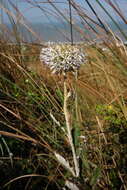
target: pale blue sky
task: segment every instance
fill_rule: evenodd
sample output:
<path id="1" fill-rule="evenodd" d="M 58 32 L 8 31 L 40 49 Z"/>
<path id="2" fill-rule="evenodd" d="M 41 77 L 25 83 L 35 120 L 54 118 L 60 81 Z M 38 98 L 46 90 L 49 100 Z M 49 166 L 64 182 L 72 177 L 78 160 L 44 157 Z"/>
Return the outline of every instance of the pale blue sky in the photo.
<path id="1" fill-rule="evenodd" d="M 62 19 L 60 16 L 56 15 L 56 11 L 54 10 L 50 4 L 46 3 L 48 1 L 46 0 L 28 0 L 28 3 L 27 0 L 10 0 L 10 2 L 15 3 L 18 7 L 21 12 L 27 20 L 31 23 L 38 23 L 36 22 L 43 23 L 51 22 L 56 22 L 60 21 L 60 17 Z M 109 21 L 109 19 L 108 17 L 96 2 L 96 0 L 89 0 L 89 1 L 92 5 L 98 14 L 100 17 L 101 15 L 101 19 L 105 21 Z M 58 9 L 62 10 L 62 14 L 63 12 L 66 16 L 67 15 L 68 9 L 68 4 L 67 0 L 52 0 L 52 2 L 56 2 L 55 5 L 56 5 Z M 75 0 L 75 2 L 79 4 L 87 15 L 94 18 L 94 15 L 85 1 L 86 0 Z M 117 3 L 117 4 L 126 18 L 127 18 L 127 0 L 111 0 L 111 2 L 113 2 Z M 120 19 L 119 17 L 111 8 L 107 3 L 104 2 L 107 0 L 100 0 L 100 1 L 108 11 L 114 18 L 114 19 L 118 21 Z M 37 2 L 41 9 L 36 7 L 35 8 Z M 77 18 L 74 12 L 73 18 Z M 4 2 L 7 2 L 9 0 L 4 0 Z M 59 2 L 64 2 L 62 3 L 57 3 Z M 5 19 L 6 21 L 6 16 Z M 10 6 L 9 7 L 10 9 Z"/>
<path id="2" fill-rule="evenodd" d="M 42 39 L 46 41 L 65 41 L 64 35 L 65 36 L 67 36 L 67 41 L 69 37 L 70 39 L 70 27 L 67 21 L 65 25 L 65 19 L 64 21 L 63 17 L 58 14 L 59 9 L 63 14 L 63 15 L 69 18 L 69 10 L 68 1 L 66 0 L 50 0 L 52 2 L 56 2 L 55 5 L 58 9 L 58 10 L 56 10 L 48 3 L 46 3 L 48 0 L 0 0 L 0 6 L 2 4 L 1 3 L 6 4 L 5 6 L 6 8 L 8 4 L 8 8 L 12 14 L 12 12 L 13 12 L 15 16 L 14 17 L 15 22 L 19 23 L 19 26 L 25 25 L 24 24 L 24 18 L 26 19 L 25 21 L 26 25 L 30 26 L 31 23 L 31 25 L 37 33 L 37 35 L 42 36 Z M 114 19 L 117 23 L 119 22 L 120 27 L 122 27 L 127 30 L 127 26 L 117 14 L 113 10 L 106 2 L 106 1 L 110 1 L 116 4 L 118 9 L 122 11 L 121 12 L 126 20 L 127 20 L 127 0 L 88 0 L 88 1 L 96 12 L 103 23 L 107 23 L 110 28 L 119 32 L 118 28 L 112 24 L 111 20 L 108 16 L 99 5 L 97 2 L 99 1 L 104 7 L 107 11 Z M 85 14 L 92 18 L 100 24 L 94 14 L 89 7 L 86 1 L 87 0 L 72 0 L 74 1 L 79 4 L 79 5 Z M 73 20 L 77 25 L 77 23 L 81 24 L 81 19 L 77 16 L 75 11 L 72 8 L 73 12 Z M 73 29 L 74 33 L 74 40 L 80 41 L 82 36 Z M 18 7 L 19 10 L 21 14 L 19 14 L 11 7 L 13 6 Z M 3 19 L 6 24 L 9 21 L 4 13 L 4 15 Z M 89 27 L 86 23 L 85 27 L 83 24 L 84 29 L 89 29 Z M 45 23 L 48 25 L 40 25 L 41 22 L 41 24 Z M 2 13 L 5 11 L 1 11 L 0 13 Z M 88 24 L 89 22 L 91 21 L 87 20 Z M 56 3 L 58 2 L 63 2 L 61 3 Z M 90 24 L 94 27 L 92 22 L 92 24 Z M 35 24 L 35 23 L 39 23 L 40 24 Z"/>

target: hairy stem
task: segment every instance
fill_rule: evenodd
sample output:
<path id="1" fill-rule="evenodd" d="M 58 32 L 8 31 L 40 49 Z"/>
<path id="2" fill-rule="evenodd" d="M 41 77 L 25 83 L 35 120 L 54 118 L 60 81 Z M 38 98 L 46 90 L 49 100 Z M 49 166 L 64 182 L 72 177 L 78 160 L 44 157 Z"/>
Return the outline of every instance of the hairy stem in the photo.
<path id="1" fill-rule="evenodd" d="M 64 81 L 64 113 L 66 122 L 67 132 L 68 139 L 71 147 L 73 158 L 73 160 L 75 168 L 75 174 L 77 178 L 79 175 L 79 166 L 78 161 L 76 155 L 75 147 L 74 147 L 72 135 L 71 130 L 72 127 L 71 124 L 70 114 L 68 108 L 68 100 L 70 96 L 70 92 L 67 92 L 67 88 L 66 79 Z"/>

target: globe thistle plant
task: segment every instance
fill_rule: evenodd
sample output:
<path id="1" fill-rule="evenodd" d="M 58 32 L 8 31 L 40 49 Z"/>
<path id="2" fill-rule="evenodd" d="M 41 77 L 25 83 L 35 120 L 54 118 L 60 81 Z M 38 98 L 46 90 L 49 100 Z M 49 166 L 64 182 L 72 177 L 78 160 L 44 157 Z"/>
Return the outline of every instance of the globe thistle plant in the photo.
<path id="1" fill-rule="evenodd" d="M 54 45 L 50 45 L 46 48 L 42 48 L 40 55 L 40 59 L 42 63 L 49 67 L 52 71 L 53 73 L 60 74 L 64 74 L 64 76 L 66 76 L 66 73 L 72 71 L 76 73 L 76 77 L 77 76 L 77 72 L 75 71 L 79 70 L 80 66 L 86 62 L 86 54 L 77 46 L 72 45 L 68 44 L 60 44 L 56 45 L 52 44 Z M 69 99 L 71 96 L 71 89 L 70 92 L 67 88 L 67 78 L 68 77 L 64 77 L 64 102 L 63 109 L 65 117 L 66 127 L 66 134 L 68 138 L 70 145 L 72 153 L 74 166 L 74 170 L 70 167 L 68 162 L 60 155 L 55 153 L 56 158 L 57 158 L 60 163 L 60 164 L 64 165 L 66 169 L 68 169 L 72 173 L 74 177 L 79 177 L 80 172 L 78 160 L 74 144 L 74 140 L 72 136 L 72 129 L 70 117 L 71 114 L 68 108 L 68 105 Z"/>
<path id="2" fill-rule="evenodd" d="M 58 45 L 60 44 L 56 45 L 53 45 L 46 48 L 42 48 L 40 55 L 40 60 L 45 64 L 51 69 L 53 73 L 59 74 L 64 73 L 71 71 L 75 71 L 79 69 L 81 65 L 85 63 L 86 61 L 86 54 L 80 49 L 76 46 L 74 46 L 67 44 Z"/>

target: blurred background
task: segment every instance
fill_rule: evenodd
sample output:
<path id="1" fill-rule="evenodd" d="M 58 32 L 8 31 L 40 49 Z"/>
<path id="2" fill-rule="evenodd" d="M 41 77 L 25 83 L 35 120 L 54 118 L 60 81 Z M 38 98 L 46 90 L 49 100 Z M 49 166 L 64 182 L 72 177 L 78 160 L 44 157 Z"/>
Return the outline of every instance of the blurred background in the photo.
<path id="1" fill-rule="evenodd" d="M 61 42 L 68 42 L 70 39 L 70 34 L 69 11 L 69 4 L 67 0 L 0 0 L 0 9 L 1 11 L 0 16 L 0 20 L 1 28 L 4 23 L 11 31 L 12 27 L 12 22 L 15 23 L 17 28 L 20 32 L 20 34 L 24 41 L 36 41 L 38 37 L 42 41 L 48 42 L 46 41 Z M 126 34 L 127 27 L 125 22 L 125 18 L 127 18 L 127 13 L 126 9 L 127 5 L 127 0 L 111 0 L 113 1 L 107 0 L 102 1 L 94 0 L 89 1 L 87 0 L 74 0 L 76 1 L 71 1 L 72 5 L 72 15 L 73 29 L 74 41 L 79 42 L 83 40 L 85 41 L 94 39 L 94 41 L 97 37 L 95 33 L 94 29 L 99 28 L 99 30 L 103 29 L 107 27 L 111 29 L 116 33 L 125 41 L 126 41 L 125 37 L 121 34 L 120 29 Z M 30 27 L 37 35 L 31 33 Z M 88 36 L 85 40 L 84 35 Z M 101 31 L 102 34 L 105 31 Z"/>

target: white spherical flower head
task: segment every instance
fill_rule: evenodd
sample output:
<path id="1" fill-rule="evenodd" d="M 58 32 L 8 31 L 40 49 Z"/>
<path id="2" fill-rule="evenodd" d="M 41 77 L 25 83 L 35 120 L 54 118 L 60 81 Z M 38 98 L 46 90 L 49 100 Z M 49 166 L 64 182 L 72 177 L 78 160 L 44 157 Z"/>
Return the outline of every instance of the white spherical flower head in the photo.
<path id="1" fill-rule="evenodd" d="M 51 69 L 53 73 L 65 73 L 71 71 L 75 71 L 79 69 L 81 65 L 85 63 L 86 61 L 86 54 L 81 49 L 76 46 L 69 45 L 63 44 L 61 45 L 56 45 L 50 46 L 46 48 L 42 48 L 40 55 L 40 60 L 45 64 Z"/>

